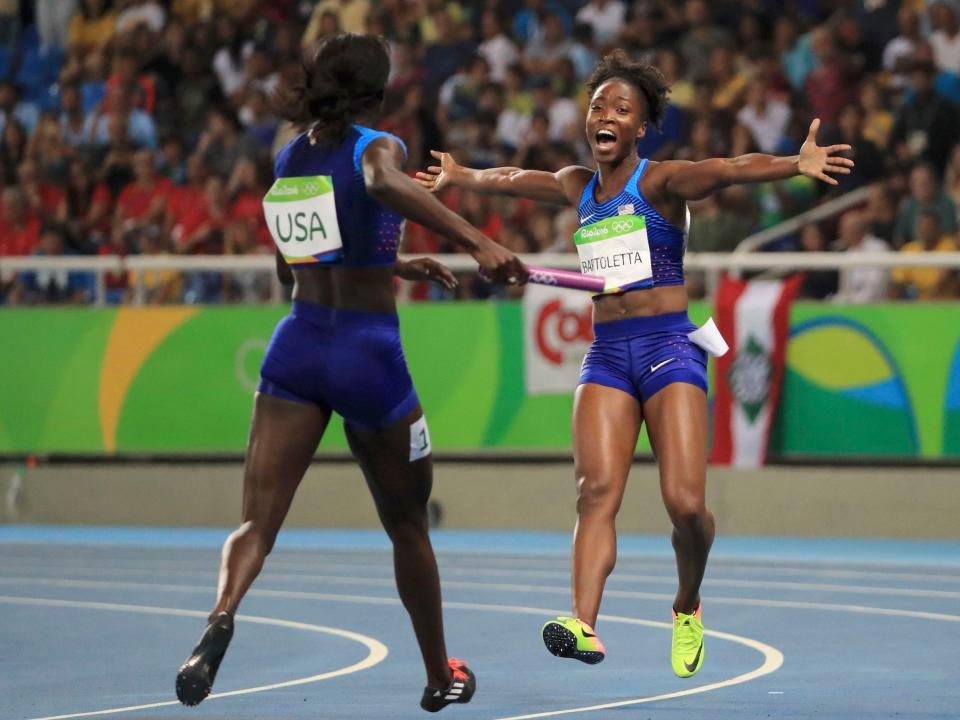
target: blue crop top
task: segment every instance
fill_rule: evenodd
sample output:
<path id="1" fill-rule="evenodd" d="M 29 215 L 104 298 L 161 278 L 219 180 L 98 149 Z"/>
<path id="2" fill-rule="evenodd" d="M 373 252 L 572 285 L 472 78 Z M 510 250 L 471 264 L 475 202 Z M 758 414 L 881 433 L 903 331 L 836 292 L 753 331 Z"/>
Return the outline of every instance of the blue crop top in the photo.
<path id="1" fill-rule="evenodd" d="M 649 161 L 643 158 L 620 194 L 602 203 L 594 199 L 599 173 L 595 173 L 581 195 L 578 212 L 580 226 L 584 227 L 601 220 L 622 215 L 635 215 L 644 219 L 648 236 L 652 269 L 652 278 L 620 287 L 618 291 L 684 284 L 683 261 L 687 239 L 687 233 L 666 220 L 647 203 L 640 190 L 640 181 Z M 687 215 L 687 227 L 690 222 Z"/>
<path id="2" fill-rule="evenodd" d="M 278 153 L 275 163 L 275 178 L 293 177 L 331 176 L 333 184 L 336 211 L 343 247 L 334 257 L 320 259 L 324 264 L 340 264 L 350 266 L 382 266 L 395 264 L 403 220 L 402 216 L 378 203 L 367 194 L 361 167 L 361 158 L 369 143 L 380 137 L 388 137 L 399 143 L 406 154 L 406 148 L 402 140 L 388 133 L 352 124 L 343 141 L 337 146 L 311 145 L 307 132 L 297 136 Z"/>

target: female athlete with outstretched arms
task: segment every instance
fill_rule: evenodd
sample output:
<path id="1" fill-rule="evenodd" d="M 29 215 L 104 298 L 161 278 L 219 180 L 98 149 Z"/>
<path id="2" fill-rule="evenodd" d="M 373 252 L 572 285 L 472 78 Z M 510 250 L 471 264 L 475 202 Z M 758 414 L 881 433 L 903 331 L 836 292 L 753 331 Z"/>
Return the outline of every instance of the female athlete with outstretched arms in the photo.
<path id="1" fill-rule="evenodd" d="M 666 108 L 668 88 L 658 69 L 629 60 L 622 51 L 615 51 L 600 62 L 588 83 L 591 98 L 586 118 L 586 135 L 598 170 L 573 165 L 555 173 L 509 168 L 474 170 L 458 165 L 449 154 L 433 152 L 441 163 L 416 176 L 424 187 L 436 191 L 450 185 L 469 191 L 515 196 L 578 208 L 580 227 L 575 238 L 583 272 L 605 276 L 605 292 L 594 297 L 595 340 L 586 355 L 574 401 L 573 430 L 578 519 L 574 533 L 572 568 L 572 617 L 549 621 L 541 633 L 551 653 L 596 664 L 605 657 L 605 649 L 594 631 L 606 578 L 614 567 L 616 555 L 615 523 L 641 427 L 645 421 L 659 468 L 662 498 L 673 525 L 672 541 L 676 556 L 679 585 L 673 605 L 672 669 L 680 677 L 690 677 L 700 669 L 704 655 L 699 591 L 714 533 L 714 517 L 705 505 L 707 450 L 707 348 L 720 354 L 726 347 L 712 322 L 698 332 L 688 319 L 683 267 L 688 215 L 686 203 L 733 184 L 773 181 L 801 174 L 836 185 L 830 174 L 848 174 L 853 161 L 837 156 L 850 146 L 818 147 L 815 138 L 820 121 L 814 120 L 799 154 L 791 157 L 752 154 L 734 158 L 656 162 L 638 158 L 637 145 L 650 124 L 657 125 Z"/>
<path id="2" fill-rule="evenodd" d="M 406 150 L 398 138 L 363 125 L 379 112 L 390 63 L 384 41 L 372 36 L 341 34 L 324 39 L 305 54 L 303 84 L 290 89 L 288 116 L 310 127 L 279 152 L 275 167 L 277 180 L 264 200 L 265 215 L 279 251 L 279 269 L 291 268 L 294 281 L 292 312 L 278 324 L 265 356 L 255 401 L 244 476 L 242 523 L 223 546 L 217 598 L 204 635 L 177 675 L 176 692 L 183 704 L 194 705 L 206 698 L 233 633 L 233 618 L 240 602 L 261 569 L 334 411 L 343 417 L 348 443 L 364 474 L 380 518 L 392 542 L 397 588 L 413 625 L 427 672 L 421 707 L 434 713 L 451 703 L 469 702 L 477 682 L 464 662 L 446 657 L 438 572 L 428 533 L 427 502 L 432 486 L 432 457 L 428 428 L 402 354 L 394 293 L 394 275 L 452 283 L 448 270 L 432 260 L 395 264 L 403 217 L 409 218 L 447 237 L 471 254 L 492 281 L 523 282 L 527 271 L 516 258 L 447 209 L 401 170 Z"/>

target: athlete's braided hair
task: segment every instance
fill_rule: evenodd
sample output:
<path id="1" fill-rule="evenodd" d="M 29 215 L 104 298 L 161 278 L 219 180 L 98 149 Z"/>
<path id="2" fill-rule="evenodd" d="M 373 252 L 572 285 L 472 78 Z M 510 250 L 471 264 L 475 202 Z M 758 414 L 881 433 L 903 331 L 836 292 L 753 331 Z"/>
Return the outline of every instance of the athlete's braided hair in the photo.
<path id="1" fill-rule="evenodd" d="M 658 129 L 666 110 L 670 89 L 660 70 L 653 66 L 642 62 L 631 60 L 623 50 L 617 49 L 602 58 L 587 82 L 587 89 L 591 96 L 601 84 L 612 79 L 620 79 L 632 85 L 645 100 L 647 108 L 647 121 Z"/>
<path id="2" fill-rule="evenodd" d="M 341 33 L 324 38 L 305 49 L 301 61 L 302 76 L 287 83 L 279 94 L 279 105 L 284 116 L 297 124 L 312 124 L 315 136 L 325 141 L 335 142 L 341 139 L 352 122 L 378 107 L 382 100 L 390 66 L 388 51 L 385 42 L 377 36 L 348 33 Z"/>

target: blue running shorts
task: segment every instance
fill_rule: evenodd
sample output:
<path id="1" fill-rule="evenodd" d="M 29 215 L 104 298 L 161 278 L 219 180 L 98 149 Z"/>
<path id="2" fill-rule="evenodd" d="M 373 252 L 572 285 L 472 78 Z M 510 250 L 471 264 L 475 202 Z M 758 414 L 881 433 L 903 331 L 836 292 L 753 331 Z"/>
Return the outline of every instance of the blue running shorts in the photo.
<path id="1" fill-rule="evenodd" d="M 291 401 L 314 404 L 338 413 L 347 423 L 362 430 L 377 431 L 394 424 L 417 406 L 419 401 L 409 374 L 401 344 L 398 319 L 395 314 L 343 310 L 294 300 L 291 313 L 279 323 L 268 346 L 261 368 L 260 392 Z"/>
<path id="2" fill-rule="evenodd" d="M 707 352 L 688 339 L 688 334 L 696 329 L 685 311 L 648 317 L 636 317 L 594 325 L 595 338 L 586 355 L 582 366 L 579 384 L 592 383 L 618 389 L 634 396 L 642 404 L 667 385 L 678 382 L 692 384 L 707 392 Z"/>

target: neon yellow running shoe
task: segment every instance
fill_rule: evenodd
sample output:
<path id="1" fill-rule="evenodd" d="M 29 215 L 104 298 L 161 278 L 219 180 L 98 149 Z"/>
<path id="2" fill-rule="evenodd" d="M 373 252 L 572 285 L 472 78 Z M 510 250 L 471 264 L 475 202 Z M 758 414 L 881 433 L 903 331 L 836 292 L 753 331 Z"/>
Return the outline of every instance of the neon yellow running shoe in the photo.
<path id="1" fill-rule="evenodd" d="M 543 627 L 541 633 L 546 648 L 555 656 L 559 657 L 576 659 L 588 664 L 597 664 L 605 658 L 605 648 L 590 626 L 577 618 L 565 617 L 559 617 L 554 620 L 548 621 Z"/>
<path id="2" fill-rule="evenodd" d="M 704 657 L 704 634 L 701 613 L 701 606 L 699 605 L 693 614 L 688 614 L 673 612 L 673 627 L 671 661 L 674 673 L 679 677 L 683 678 L 692 676 L 698 672 L 702 665 Z"/>

